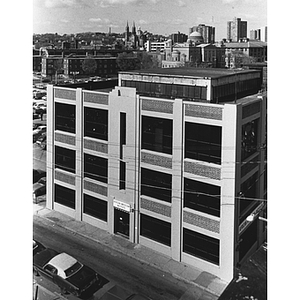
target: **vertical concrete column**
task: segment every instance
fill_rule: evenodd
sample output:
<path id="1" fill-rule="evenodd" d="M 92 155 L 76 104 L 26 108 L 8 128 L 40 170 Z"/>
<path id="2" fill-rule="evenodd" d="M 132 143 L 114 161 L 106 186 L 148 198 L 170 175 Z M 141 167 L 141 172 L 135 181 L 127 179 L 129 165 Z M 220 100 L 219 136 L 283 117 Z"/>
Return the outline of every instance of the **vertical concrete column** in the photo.
<path id="1" fill-rule="evenodd" d="M 136 102 L 136 90 L 132 88 L 117 87 L 109 93 L 109 109 L 108 113 L 109 125 L 108 133 L 109 137 L 108 152 L 108 172 L 109 176 L 108 185 L 109 194 L 108 213 L 108 229 L 110 233 L 114 233 L 114 208 L 113 203 L 114 199 L 123 203 L 130 211 L 126 211 L 129 215 L 129 241 L 134 242 L 136 238 L 135 226 L 136 192 L 137 194 L 136 181 L 136 166 L 137 164 L 136 157 L 138 149 L 136 144 L 137 140 L 137 130 L 136 126 L 138 109 Z M 120 129 L 120 113 L 126 113 L 126 143 L 122 146 L 120 139 L 121 134 Z M 119 185 L 120 169 L 120 163 L 121 161 L 126 163 L 126 185 L 125 189 L 120 189 Z M 121 157 L 121 146 L 123 151 Z"/>
<path id="2" fill-rule="evenodd" d="M 140 221 L 140 164 L 141 142 L 141 100 L 139 95 L 136 95 L 135 116 L 134 120 L 135 128 L 135 138 L 134 142 L 135 148 L 135 152 L 134 157 L 135 155 L 134 170 L 134 196 L 133 194 L 134 200 L 134 243 L 138 244 L 139 242 L 140 224 L 139 219 Z"/>
<path id="3" fill-rule="evenodd" d="M 207 100 L 209 103 L 210 99 L 211 101 L 213 96 L 212 93 L 212 84 L 211 79 L 207 79 L 206 81 L 207 89 Z"/>
<path id="4" fill-rule="evenodd" d="M 47 85 L 47 136 L 46 159 L 46 165 L 47 179 L 46 186 L 47 190 L 46 197 L 46 207 L 52 210 L 54 205 L 53 206 L 54 200 L 54 144 L 54 106 L 55 108 L 54 101 L 54 89 L 53 85 Z"/>
<path id="5" fill-rule="evenodd" d="M 234 274 L 235 252 L 235 229 L 238 221 L 235 214 L 236 180 L 235 182 L 236 174 L 236 144 L 238 143 L 237 134 L 237 106 L 233 104 L 225 104 L 223 111 L 222 142 L 222 146 L 221 191 L 221 208 L 220 231 L 220 277 L 228 281 L 232 279 Z"/>
<path id="6" fill-rule="evenodd" d="M 76 168 L 75 172 L 76 176 L 75 181 L 76 190 L 75 199 L 75 219 L 82 221 L 82 204 L 83 198 L 82 187 L 82 183 L 83 175 L 82 177 L 83 167 L 83 111 L 83 94 L 81 88 L 77 88 L 76 93 L 76 117 L 75 115 L 76 121 L 76 153 L 75 157 L 76 161 L 75 164 Z"/>
<path id="7" fill-rule="evenodd" d="M 171 254 L 173 259 L 177 261 L 181 261 L 181 249 L 182 227 L 182 187 L 183 151 L 183 99 L 175 99 L 174 103 L 173 112 L 173 148 L 172 171 L 172 201 L 171 218 L 172 222 L 171 243 Z"/>
<path id="8" fill-rule="evenodd" d="M 120 134 L 119 130 L 120 126 L 120 119 L 119 115 L 120 113 L 118 105 L 120 104 L 122 100 L 118 95 L 118 90 L 114 89 L 116 90 L 111 91 L 109 95 L 108 123 L 108 180 L 108 196 L 109 194 L 108 203 L 108 231 L 113 234 L 114 228 L 114 210 L 113 203 L 114 199 L 122 201 L 119 197 L 119 166 L 120 158 L 119 160 L 120 142 Z"/>
<path id="9" fill-rule="evenodd" d="M 260 163 L 259 174 L 259 198 L 263 199 L 264 198 L 265 176 L 265 154 L 267 150 L 265 147 L 266 143 L 266 125 L 267 119 L 266 104 L 266 100 L 267 102 L 266 96 L 262 96 L 261 109 L 261 117 L 259 131 L 261 135 L 260 137 L 259 144 L 260 149 L 258 149 L 259 153 L 260 153 L 259 158 Z M 258 245 L 261 245 L 265 239 L 264 229 L 265 227 L 264 221 L 258 221 Z"/>

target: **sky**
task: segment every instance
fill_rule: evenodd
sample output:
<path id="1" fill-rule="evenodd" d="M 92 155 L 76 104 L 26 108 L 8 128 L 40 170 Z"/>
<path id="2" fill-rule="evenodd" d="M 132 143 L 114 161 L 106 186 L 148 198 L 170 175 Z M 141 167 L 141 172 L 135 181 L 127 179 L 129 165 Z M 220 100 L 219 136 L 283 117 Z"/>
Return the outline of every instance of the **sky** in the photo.
<path id="1" fill-rule="evenodd" d="M 33 33 L 52 33 L 65 34 L 85 32 L 89 31 L 94 32 L 108 32 L 110 26 L 113 33 L 124 33 L 127 20 L 131 31 L 133 22 L 144 31 L 148 31 L 156 34 L 169 35 L 179 31 L 188 35 L 190 27 L 201 24 L 215 27 L 216 33 L 216 41 L 226 38 L 227 30 L 227 21 L 231 21 L 235 16 L 248 22 L 248 37 L 250 30 L 261 28 L 267 25 L 267 0 L 33 0 Z"/>

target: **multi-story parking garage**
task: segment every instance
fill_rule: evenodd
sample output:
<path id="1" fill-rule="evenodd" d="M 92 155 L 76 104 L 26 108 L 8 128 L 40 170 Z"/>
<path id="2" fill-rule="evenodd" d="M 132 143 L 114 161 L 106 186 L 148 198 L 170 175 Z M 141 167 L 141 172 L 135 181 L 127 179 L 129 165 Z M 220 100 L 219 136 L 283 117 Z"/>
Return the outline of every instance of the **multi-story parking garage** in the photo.
<path id="1" fill-rule="evenodd" d="M 134 243 L 145 245 L 174 259 L 194 266 L 229 281 L 233 278 L 236 267 L 263 242 L 265 231 L 263 224 L 256 219 L 252 222 L 247 221 L 246 216 L 262 214 L 265 207 L 264 191 L 266 98 L 257 93 L 260 88 L 260 71 L 238 71 L 211 69 L 189 69 L 179 68 L 119 73 L 119 84 L 110 91 L 96 91 L 48 86 L 47 147 L 47 207 L 61 212 L 114 234 L 120 235 Z"/>

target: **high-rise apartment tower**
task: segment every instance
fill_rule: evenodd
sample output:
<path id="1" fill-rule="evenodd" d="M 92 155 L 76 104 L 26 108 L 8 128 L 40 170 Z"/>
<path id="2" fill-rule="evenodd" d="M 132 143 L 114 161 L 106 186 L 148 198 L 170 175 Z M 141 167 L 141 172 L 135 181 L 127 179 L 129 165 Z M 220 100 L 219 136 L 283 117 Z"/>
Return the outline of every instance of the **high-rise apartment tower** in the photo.
<path id="1" fill-rule="evenodd" d="M 236 17 L 232 20 L 234 21 L 228 21 L 227 24 L 227 39 L 232 41 L 235 42 L 239 41 L 240 39 L 247 38 L 247 21 L 241 21 L 241 19 Z"/>

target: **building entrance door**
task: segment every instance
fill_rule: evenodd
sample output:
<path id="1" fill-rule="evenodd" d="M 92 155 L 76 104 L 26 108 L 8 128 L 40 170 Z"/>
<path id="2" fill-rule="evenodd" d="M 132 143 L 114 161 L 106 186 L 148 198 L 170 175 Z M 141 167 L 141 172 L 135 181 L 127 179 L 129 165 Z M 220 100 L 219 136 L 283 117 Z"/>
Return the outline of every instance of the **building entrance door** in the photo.
<path id="1" fill-rule="evenodd" d="M 114 232 L 115 234 L 119 234 L 127 238 L 129 238 L 129 213 L 118 209 L 114 209 Z"/>

